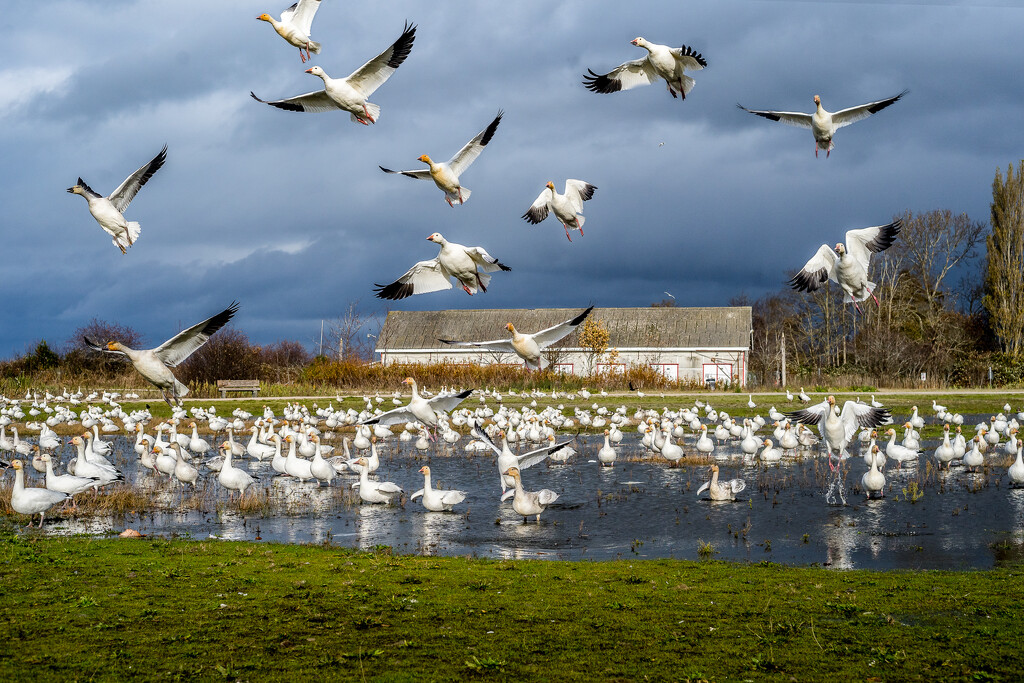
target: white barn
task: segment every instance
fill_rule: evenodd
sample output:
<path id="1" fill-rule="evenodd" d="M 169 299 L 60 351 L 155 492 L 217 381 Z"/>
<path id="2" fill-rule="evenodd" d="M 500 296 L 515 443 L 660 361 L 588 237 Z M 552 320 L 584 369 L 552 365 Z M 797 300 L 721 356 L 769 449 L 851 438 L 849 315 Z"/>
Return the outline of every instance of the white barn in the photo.
<path id="1" fill-rule="evenodd" d="M 597 372 L 616 372 L 630 365 L 648 365 L 672 380 L 703 382 L 714 379 L 717 384 L 746 383 L 752 324 L 751 307 L 648 307 L 644 308 L 595 308 L 589 319 L 602 322 L 609 332 L 609 348 L 617 351 L 617 357 L 592 360 L 576 339 L 580 328 L 553 347 L 545 354 L 553 370 L 576 374 L 587 374 L 591 363 Z M 519 331 L 530 333 L 552 326 L 575 316 L 584 309 L 486 309 L 482 310 L 409 311 L 390 311 L 374 348 L 382 364 L 436 363 L 441 362 L 524 365 L 521 359 L 511 353 L 497 353 L 471 347 L 455 347 L 441 343 L 440 338 L 467 341 L 486 341 L 507 337 L 506 323 L 512 322 Z"/>

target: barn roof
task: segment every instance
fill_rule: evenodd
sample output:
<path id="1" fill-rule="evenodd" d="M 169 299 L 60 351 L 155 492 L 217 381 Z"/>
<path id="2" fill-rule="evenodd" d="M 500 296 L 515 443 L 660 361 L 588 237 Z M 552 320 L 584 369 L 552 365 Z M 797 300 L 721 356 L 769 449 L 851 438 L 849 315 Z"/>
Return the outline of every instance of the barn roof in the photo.
<path id="1" fill-rule="evenodd" d="M 752 321 L 751 307 L 647 307 L 643 308 L 595 308 L 589 319 L 603 322 L 610 334 L 609 346 L 615 348 L 689 348 L 702 349 L 725 348 L 748 348 Z M 502 309 L 423 311 L 389 311 L 377 343 L 377 351 L 395 351 L 403 349 L 453 349 L 439 342 L 440 338 L 464 341 L 485 341 L 509 337 L 504 325 L 511 321 L 523 333 L 532 333 L 570 319 L 584 309 Z M 579 328 L 562 343 L 569 347 L 576 347 Z"/>

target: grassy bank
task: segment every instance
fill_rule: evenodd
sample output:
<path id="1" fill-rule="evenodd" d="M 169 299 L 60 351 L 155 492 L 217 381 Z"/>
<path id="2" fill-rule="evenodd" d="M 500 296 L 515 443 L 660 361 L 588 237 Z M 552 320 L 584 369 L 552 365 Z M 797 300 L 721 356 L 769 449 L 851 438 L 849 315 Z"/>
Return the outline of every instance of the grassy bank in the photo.
<path id="1" fill-rule="evenodd" d="M 925 680 L 929 681 L 1016 680 L 1024 662 L 1018 640 L 1024 634 L 1021 571 L 1010 569 L 966 573 L 833 571 L 811 568 L 672 561 L 576 563 L 392 556 L 387 550 L 364 554 L 339 548 L 183 541 L 58 539 L 6 534 L 0 541 L 0 601 L 8 643 L 0 651 L 0 680 L 146 679 L 251 680 L 321 678 L 351 680 Z"/>

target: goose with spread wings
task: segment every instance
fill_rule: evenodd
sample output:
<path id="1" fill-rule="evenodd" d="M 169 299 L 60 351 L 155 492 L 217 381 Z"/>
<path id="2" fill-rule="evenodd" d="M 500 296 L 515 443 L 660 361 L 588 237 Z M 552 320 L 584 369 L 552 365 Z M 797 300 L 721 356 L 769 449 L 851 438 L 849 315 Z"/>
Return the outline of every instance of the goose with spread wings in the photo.
<path id="1" fill-rule="evenodd" d="M 176 379 L 171 371 L 207 342 L 210 337 L 230 321 L 240 306 L 234 301 L 229 307 L 217 314 L 179 333 L 156 348 L 148 350 L 131 349 L 116 341 L 101 343 L 86 336 L 83 338 L 86 345 L 93 350 L 127 357 L 142 377 L 158 388 L 165 401 L 173 408 L 172 399 L 180 405 L 182 399 L 189 391 L 188 387 Z"/>
<path id="2" fill-rule="evenodd" d="M 402 35 L 387 49 L 345 78 L 338 79 L 332 78 L 319 66 L 313 66 L 305 72 L 320 77 L 324 83 L 324 89 L 277 101 L 264 101 L 251 92 L 251 96 L 258 101 L 288 111 L 316 113 L 341 110 L 348 111 L 353 122 L 368 125 L 376 123 L 380 114 L 380 106 L 367 100 L 393 74 L 409 55 L 415 38 L 416 26 L 407 22 Z"/>
<path id="3" fill-rule="evenodd" d="M 822 108 L 820 95 L 814 95 L 816 110 L 813 114 L 798 112 L 763 110 L 752 110 L 738 104 L 740 109 L 767 119 L 793 126 L 811 129 L 815 140 L 815 154 L 817 158 L 819 150 L 826 150 L 826 159 L 834 147 L 833 136 L 838 129 L 861 120 L 888 107 L 902 98 L 909 91 L 906 90 L 892 97 L 851 107 L 832 113 Z"/>
<path id="4" fill-rule="evenodd" d="M 156 157 L 126 178 L 107 198 L 94 191 L 79 177 L 75 185 L 67 189 L 68 193 L 79 194 L 87 200 L 90 213 L 105 232 L 112 236 L 114 245 L 119 248 L 122 254 L 126 254 L 127 248 L 133 245 L 142 230 L 139 223 L 127 221 L 123 214 L 139 191 L 162 166 L 166 160 L 167 145 L 165 145 Z"/>
<path id="5" fill-rule="evenodd" d="M 550 210 L 554 213 L 556 218 L 562 223 L 565 230 L 567 239 L 571 242 L 570 227 L 579 231 L 583 235 L 583 226 L 585 219 L 581 214 L 583 209 L 583 202 L 591 199 L 597 187 L 584 181 L 573 179 L 567 179 L 565 185 L 564 194 L 558 194 L 553 183 L 548 181 L 545 188 L 527 211 L 523 214 L 522 218 L 533 224 L 538 224 L 547 218 Z"/>
<path id="6" fill-rule="evenodd" d="M 375 284 L 375 296 L 382 299 L 397 300 L 406 298 L 413 295 L 427 293 L 452 288 L 450 278 L 455 277 L 467 294 L 472 295 L 480 291 L 486 292 L 491 276 L 487 273 L 501 270 L 510 272 L 510 268 L 491 256 L 481 247 L 467 247 L 460 244 L 449 242 L 439 233 L 434 232 L 426 239 L 442 246 L 438 256 L 434 259 L 418 262 L 397 280 L 387 285 Z"/>
<path id="7" fill-rule="evenodd" d="M 512 334 L 511 339 L 477 342 L 459 341 L 439 339 L 442 343 L 457 346 L 467 346 L 483 348 L 489 351 L 513 353 L 522 358 L 529 370 L 541 370 L 549 364 L 541 355 L 545 349 L 569 335 L 584 321 L 595 307 L 591 306 L 577 316 L 553 326 L 532 334 L 521 334 L 510 321 L 505 328 Z"/>
<path id="8" fill-rule="evenodd" d="M 586 88 L 597 93 L 608 94 L 651 84 L 660 78 L 666 81 L 669 93 L 675 98 L 685 98 L 695 85 L 695 80 L 684 73 L 687 68 L 692 71 L 701 70 L 708 64 L 701 54 L 684 45 L 678 48 L 652 43 L 640 36 L 630 41 L 632 45 L 646 49 L 649 53 L 646 57 L 624 63 L 606 74 L 598 74 L 589 69 L 583 81 Z"/>
<path id="9" fill-rule="evenodd" d="M 321 53 L 321 44 L 310 39 L 312 20 L 321 4 L 321 0 L 300 0 L 281 13 L 280 21 L 276 20 L 270 15 L 265 13 L 258 16 L 257 19 L 270 23 L 276 32 L 286 41 L 299 49 L 300 59 L 304 63 L 311 58 L 310 51 L 317 54 Z M 307 52 L 303 56 L 303 48 Z"/>
<path id="10" fill-rule="evenodd" d="M 390 425 L 417 421 L 428 427 L 432 428 L 435 432 L 438 424 L 438 413 L 447 413 L 454 409 L 473 392 L 472 388 L 455 394 L 443 394 L 427 399 L 422 397 L 418 392 L 417 384 L 414 378 L 408 376 L 402 383 L 411 385 L 412 395 L 408 404 L 388 411 L 359 422 L 360 425 Z"/>
<path id="11" fill-rule="evenodd" d="M 794 289 L 805 292 L 816 291 L 825 281 L 830 279 L 838 284 L 846 294 L 844 303 L 853 303 L 859 313 L 858 302 L 871 297 L 880 308 L 878 298 L 873 294 L 876 284 L 868 280 L 868 270 L 871 253 L 879 253 L 892 246 L 902 227 L 902 220 L 898 219 L 890 224 L 847 231 L 845 244 L 837 243 L 833 249 L 823 243 L 816 253 L 789 282 Z"/>
<path id="12" fill-rule="evenodd" d="M 843 458 L 846 449 L 860 429 L 871 429 L 891 422 L 891 414 L 886 408 L 874 408 L 870 405 L 850 400 L 846 401 L 841 411 L 838 406 L 835 397 L 830 395 L 825 401 L 798 411 L 784 413 L 790 420 L 804 424 L 817 424 L 830 458 L 830 467 L 833 453 Z"/>
<path id="13" fill-rule="evenodd" d="M 427 154 L 421 155 L 418 160 L 428 165 L 429 169 L 417 170 L 405 170 L 397 171 L 380 166 L 381 170 L 390 174 L 399 174 L 416 179 L 432 179 L 445 194 L 445 200 L 452 208 L 456 202 L 461 205 L 469 198 L 471 191 L 461 185 L 460 177 L 478 157 L 491 140 L 503 116 L 503 112 L 499 110 L 497 115 L 488 126 L 462 147 L 448 162 L 435 163 Z"/>
<path id="14" fill-rule="evenodd" d="M 509 447 L 503 431 L 499 433 L 502 442 L 501 447 L 497 446 L 486 432 L 477 428 L 474 423 L 471 429 L 471 435 L 480 440 L 490 448 L 496 456 L 502 494 L 501 501 L 505 500 L 514 494 L 514 479 L 506 473 L 510 468 L 527 469 L 542 462 L 550 456 L 557 453 L 568 446 L 574 439 L 567 440 L 559 443 L 552 443 L 518 455 L 512 452 Z"/>

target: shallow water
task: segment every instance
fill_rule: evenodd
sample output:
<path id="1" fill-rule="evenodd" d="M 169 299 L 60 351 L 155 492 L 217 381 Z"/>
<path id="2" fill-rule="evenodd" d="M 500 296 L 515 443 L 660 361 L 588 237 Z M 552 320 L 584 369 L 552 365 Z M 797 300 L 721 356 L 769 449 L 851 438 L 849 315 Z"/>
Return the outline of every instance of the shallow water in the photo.
<path id="1" fill-rule="evenodd" d="M 47 522 L 47 534 L 105 534 L 131 527 L 144 534 L 301 543 L 327 543 L 369 550 L 383 544 L 403 553 L 515 558 L 595 559 L 626 558 L 697 558 L 700 542 L 710 544 L 712 556 L 719 559 L 825 565 L 838 568 L 986 568 L 1024 544 L 1024 489 L 1009 489 L 1003 466 L 989 465 L 987 473 L 971 474 L 958 467 L 938 473 L 929 463 L 935 443 L 926 443 L 921 463 L 899 470 L 886 466 L 886 498 L 868 501 L 856 487 L 866 467 L 858 456 L 844 463 L 846 505 L 828 505 L 824 496 L 829 469 L 823 457 L 787 459 L 771 467 L 745 460 L 736 447 L 715 449 L 723 479 L 742 477 L 748 485 L 736 502 L 716 503 L 693 494 L 709 475 L 707 466 L 671 466 L 642 455 L 635 435 L 627 434 L 615 467 L 603 468 L 593 461 L 602 442 L 594 437 L 579 440 L 580 453 L 564 466 L 548 462 L 522 472 L 526 490 L 553 489 L 561 497 L 536 521 L 524 522 L 500 496 L 497 467 L 491 455 L 464 454 L 465 437 L 453 449 L 442 445 L 425 455 L 394 438 L 380 450 L 382 462 L 377 478 L 398 483 L 408 494 L 422 487 L 421 465 L 430 463 L 435 487 L 458 488 L 469 493 L 455 513 L 427 513 L 417 500 L 394 506 L 360 504 L 350 485 L 358 479 L 352 475 L 338 477 L 331 488 L 274 476 L 269 463 L 245 462 L 272 499 L 271 514 L 240 516 L 211 475 L 198 494 L 185 493 L 186 502 L 200 496 L 200 510 L 185 509 L 112 517 L 85 517 Z M 127 480 L 149 488 L 160 507 L 176 507 L 182 492 L 139 470 L 130 441 L 117 437 L 118 463 Z M 913 480 L 925 493 L 915 504 L 906 500 L 902 490 Z M 1003 453 L 986 460 L 1004 463 Z"/>

